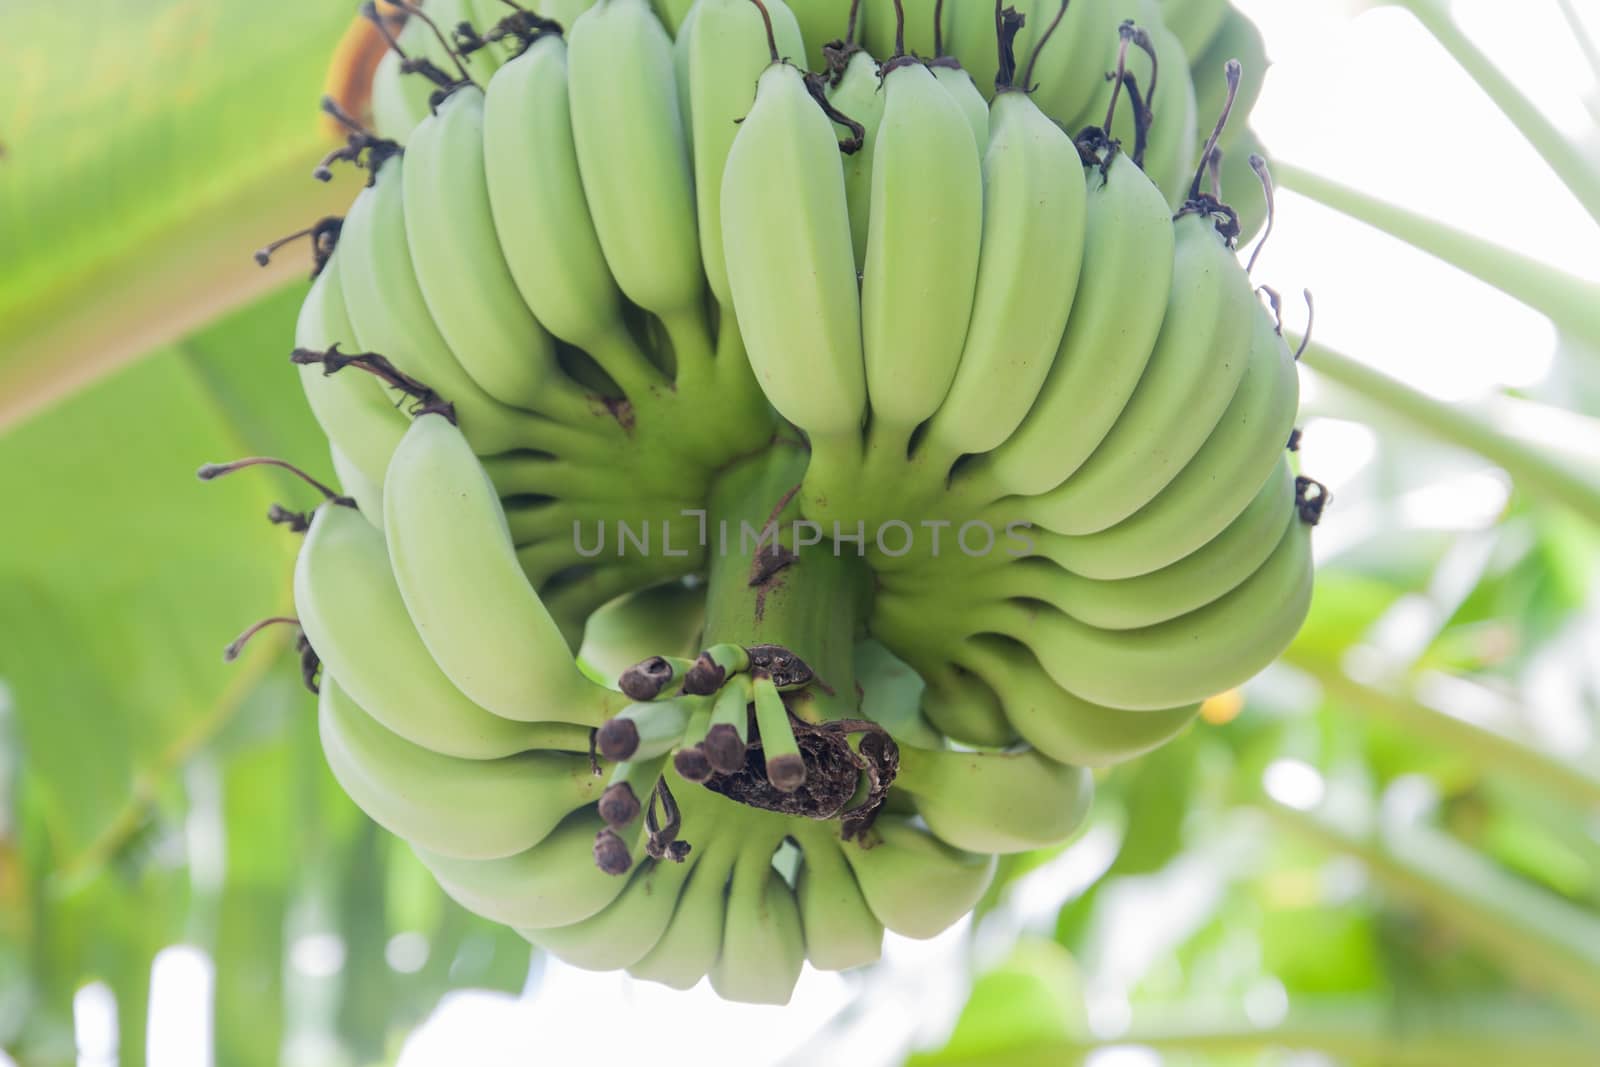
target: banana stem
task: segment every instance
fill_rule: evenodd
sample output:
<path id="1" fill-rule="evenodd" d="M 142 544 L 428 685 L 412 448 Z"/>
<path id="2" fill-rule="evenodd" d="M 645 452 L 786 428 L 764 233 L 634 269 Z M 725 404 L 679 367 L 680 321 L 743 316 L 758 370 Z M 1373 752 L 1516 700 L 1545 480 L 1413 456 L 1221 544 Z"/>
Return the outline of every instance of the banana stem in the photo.
<path id="1" fill-rule="evenodd" d="M 1524 491 L 1564 505 L 1592 524 L 1600 526 L 1600 484 L 1578 472 L 1544 450 L 1515 439 L 1483 419 L 1450 406 L 1331 349 L 1314 342 L 1307 346 L 1301 361 L 1330 382 L 1365 399 L 1432 436 L 1479 454 L 1503 468 Z"/>
<path id="2" fill-rule="evenodd" d="M 1578 200 L 1593 219 L 1600 223 L 1600 171 L 1591 164 L 1577 145 L 1568 140 L 1498 68 L 1489 57 L 1470 41 L 1451 17 L 1445 0 L 1397 0 L 1399 5 L 1409 10 L 1524 136 Z"/>
<path id="3" fill-rule="evenodd" d="M 1285 661 L 1313 675 L 1330 699 L 1342 707 L 1469 756 L 1480 766 L 1522 778 L 1526 782 L 1580 808 L 1600 810 L 1600 777 L 1579 765 L 1552 753 L 1544 752 L 1507 735 L 1477 725 L 1430 706 L 1411 695 L 1392 693 L 1355 681 L 1331 662 L 1293 647 L 1284 657 Z"/>
<path id="4" fill-rule="evenodd" d="M 1567 273 L 1532 258 L 1356 190 L 1289 163 L 1273 161 L 1273 177 L 1296 192 L 1414 246 L 1504 292 L 1550 318 L 1557 328 L 1599 351 L 1600 347 L 1600 284 Z"/>
<path id="5" fill-rule="evenodd" d="M 1547 989 L 1587 1013 L 1600 1012 L 1600 919 L 1557 896 L 1510 874 L 1468 847 L 1435 830 L 1418 825 L 1352 830 L 1335 824 L 1331 819 L 1268 801 L 1265 808 L 1276 824 L 1293 835 L 1361 860 L 1376 883 L 1433 915 L 1531 986 Z"/>

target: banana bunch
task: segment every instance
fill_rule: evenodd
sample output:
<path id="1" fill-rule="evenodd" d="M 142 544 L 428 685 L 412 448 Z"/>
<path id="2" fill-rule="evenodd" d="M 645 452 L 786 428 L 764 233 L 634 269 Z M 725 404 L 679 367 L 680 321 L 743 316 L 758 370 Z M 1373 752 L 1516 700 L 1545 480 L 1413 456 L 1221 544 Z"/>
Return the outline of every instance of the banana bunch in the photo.
<path id="1" fill-rule="evenodd" d="M 544 3 L 432 0 L 365 7 L 393 46 L 373 82 L 373 130 L 330 107 L 351 134 L 328 162 L 354 162 L 369 177 L 344 218 L 318 224 L 317 269 L 297 322 L 293 359 L 340 484 L 291 525 L 304 532 L 293 583 L 327 764 L 353 801 L 412 848 L 450 896 L 571 963 L 765 1004 L 786 1002 L 803 966 L 845 970 L 877 959 L 884 930 L 930 938 L 972 909 L 1002 855 L 1062 844 L 1088 812 L 1094 769 L 1138 756 L 1186 730 L 1202 700 L 1259 672 L 1293 638 L 1310 601 L 1310 531 L 1327 499 L 1287 453 L 1299 399 L 1295 357 L 1236 253 L 1241 221 L 1207 178 L 1254 83 L 1217 59 L 1218 98 L 1183 72 L 1252 30 L 1221 0 L 1018 0 L 1013 8 L 932 0 L 561 0 Z"/>

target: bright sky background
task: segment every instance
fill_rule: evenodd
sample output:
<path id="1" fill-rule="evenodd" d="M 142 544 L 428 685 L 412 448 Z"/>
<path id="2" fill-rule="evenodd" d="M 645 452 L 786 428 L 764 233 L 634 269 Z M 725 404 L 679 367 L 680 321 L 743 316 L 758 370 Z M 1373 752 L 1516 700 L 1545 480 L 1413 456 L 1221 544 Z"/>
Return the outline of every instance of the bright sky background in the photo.
<path id="1" fill-rule="evenodd" d="M 1517 133 L 1408 15 L 1392 8 L 1355 12 L 1356 0 L 1234 0 L 1262 26 L 1274 62 L 1252 123 L 1274 155 L 1451 222 L 1586 277 L 1600 273 L 1600 233 Z M 804 1046 L 819 1062 L 892 1063 L 908 1044 L 935 1042 L 961 1002 L 965 924 L 931 943 L 889 937 L 883 971 L 873 983 L 808 971 L 787 1009 L 722 1004 L 704 985 L 686 996 L 614 975 L 593 975 L 547 961 L 523 998 L 469 993 L 450 997 L 406 1045 L 401 1067 L 563 1064 L 592 1060 L 600 1042 L 607 1062 L 673 1062 L 672 1043 L 692 1034 L 699 1063 L 779 1064 Z M 1309 286 L 1318 296 L 1318 338 L 1447 400 L 1479 400 L 1501 386 L 1533 386 L 1549 371 L 1555 335 L 1544 318 L 1452 269 L 1287 192 L 1280 198 L 1277 230 L 1256 274 L 1288 294 Z M 1458 0 L 1454 10 L 1464 27 L 1567 135 L 1591 137 L 1600 107 L 1589 71 L 1553 0 Z M 200 951 L 179 947 L 157 960 L 150 1061 L 165 1067 L 205 1067 L 209 963 Z M 1360 426 L 1324 422 L 1307 436 L 1305 463 L 1337 493 L 1371 453 L 1371 438 Z M 80 1067 L 113 1063 L 114 1005 L 103 986 L 79 994 Z M 1104 848 L 1090 836 L 1049 873 L 1048 906 L 1072 880 L 1091 878 Z M 289 963 L 305 979 L 337 969 L 341 946 L 325 936 L 296 943 Z M 849 1028 L 849 1052 L 816 1047 L 815 1034 L 860 996 L 854 1010 L 871 1014 L 874 1026 Z M 1144 1052 L 1125 1050 L 1100 1054 L 1093 1067 L 1147 1067 L 1157 1061 Z M 304 1067 L 327 1061 L 315 1035 L 304 1035 L 288 1057 Z M 1600 39 L 1600 3 L 1571 0 L 1579 7 Z M 1281 1008 L 1281 990 L 1263 990 L 1258 1009 L 1267 1016 Z M 1027 922 L 1031 888 L 1023 884 L 1013 922 Z M 394 961 L 406 967 L 407 946 L 395 946 Z"/>

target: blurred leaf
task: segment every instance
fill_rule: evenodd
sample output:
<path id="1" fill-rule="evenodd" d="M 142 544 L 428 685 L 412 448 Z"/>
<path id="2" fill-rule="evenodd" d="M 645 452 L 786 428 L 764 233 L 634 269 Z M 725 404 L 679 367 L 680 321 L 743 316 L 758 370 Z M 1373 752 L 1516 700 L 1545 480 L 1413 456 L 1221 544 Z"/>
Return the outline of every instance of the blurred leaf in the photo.
<path id="1" fill-rule="evenodd" d="M 285 609 L 295 539 L 263 520 L 270 502 L 307 503 L 311 491 L 280 472 L 254 469 L 205 486 L 192 473 L 201 462 L 254 454 L 286 455 L 325 475 L 326 451 L 283 355 L 301 293 L 297 286 L 227 319 L 192 339 L 132 366 L 0 438 L 0 496 L 23 504 L 7 514 L 7 550 L 0 567 L 0 678 L 11 690 L 30 773 L 37 784 L 61 864 L 91 866 L 113 851 L 137 821 L 141 799 L 233 714 L 290 636 L 281 627 L 263 634 L 236 665 L 222 663 L 221 647 L 252 620 Z"/>
<path id="2" fill-rule="evenodd" d="M 309 257 L 286 252 L 276 270 L 262 273 L 249 259 L 250 251 L 349 202 L 349 176 L 334 190 L 310 180 L 310 168 L 327 145 L 316 114 L 318 93 L 340 36 L 355 14 L 355 4 L 286 0 L 266 6 L 171 0 L 135 4 L 92 0 L 71 4 L 9 3 L 0 8 L 0 39 L 8 43 L 7 76 L 0 83 L 0 247 L 6 250 L 0 305 L 0 426 L 266 291 L 304 269 Z"/>
<path id="3" fill-rule="evenodd" d="M 1081 976 L 1072 956 L 1056 942 L 1028 938 L 1016 945 L 1007 961 L 979 977 L 946 1045 L 938 1051 L 912 1054 L 906 1067 L 930 1067 L 955 1063 L 1001 1067 L 1018 1063 L 1019 1049 L 1079 1042 L 1088 1031 Z M 1066 1067 L 1079 1059 L 1068 1055 L 1051 1061 Z"/>

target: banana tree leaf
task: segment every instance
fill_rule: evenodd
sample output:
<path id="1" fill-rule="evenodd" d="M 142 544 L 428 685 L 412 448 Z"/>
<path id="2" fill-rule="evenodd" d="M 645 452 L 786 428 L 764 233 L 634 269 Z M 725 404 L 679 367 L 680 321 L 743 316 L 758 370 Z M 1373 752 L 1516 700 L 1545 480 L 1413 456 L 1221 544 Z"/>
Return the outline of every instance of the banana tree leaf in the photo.
<path id="1" fill-rule="evenodd" d="M 10 690 L 29 776 L 37 787 L 57 859 L 69 871 L 89 869 L 108 857 L 139 821 L 139 801 L 230 717 L 293 635 L 281 626 L 264 633 L 236 664 L 224 664 L 220 652 L 228 640 L 257 618 L 286 613 L 295 537 L 263 519 L 273 501 L 307 507 L 316 498 L 308 488 L 276 471 L 252 470 L 206 485 L 192 473 L 203 462 L 254 454 L 291 456 L 326 478 L 327 455 L 284 355 L 302 288 L 294 287 L 127 368 L 0 438 L 0 492 L 14 504 L 6 516 L 5 550 L 0 560 L 0 679 Z"/>
<path id="2" fill-rule="evenodd" d="M 84 0 L 70 4 L 20 2 L 0 5 L 0 39 L 6 42 L 7 74 L 0 87 L 0 427 L 278 285 L 305 266 L 306 256 L 287 253 L 266 273 L 251 262 L 250 251 L 347 203 L 355 177 L 344 174 L 332 189 L 310 179 L 310 169 L 330 143 L 315 109 L 331 61 L 357 4 L 286 0 L 268 5 L 178 0 L 131 3 Z"/>

